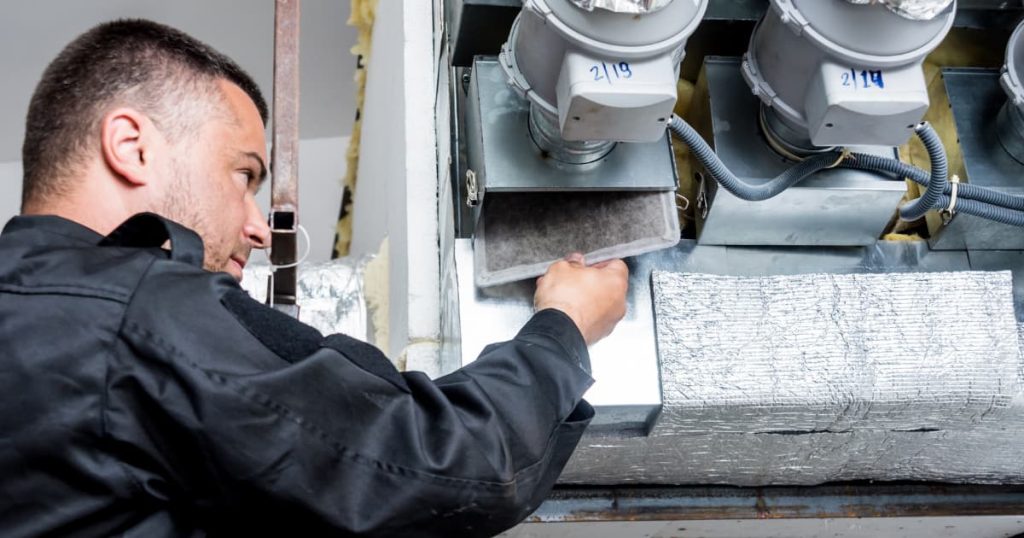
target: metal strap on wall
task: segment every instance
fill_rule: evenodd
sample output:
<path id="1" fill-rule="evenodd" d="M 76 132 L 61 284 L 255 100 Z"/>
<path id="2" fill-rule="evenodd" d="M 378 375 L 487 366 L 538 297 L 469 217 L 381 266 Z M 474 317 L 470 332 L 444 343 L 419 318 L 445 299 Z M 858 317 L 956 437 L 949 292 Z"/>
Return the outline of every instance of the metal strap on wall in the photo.
<path id="1" fill-rule="evenodd" d="M 269 280 L 268 304 L 297 318 L 299 310 L 296 299 L 297 277 L 298 184 L 299 106 L 299 56 L 300 0 L 275 0 L 274 80 L 272 152 L 272 184 L 270 226 L 272 234 L 270 260 L 275 266 L 287 266 L 276 269 Z"/>

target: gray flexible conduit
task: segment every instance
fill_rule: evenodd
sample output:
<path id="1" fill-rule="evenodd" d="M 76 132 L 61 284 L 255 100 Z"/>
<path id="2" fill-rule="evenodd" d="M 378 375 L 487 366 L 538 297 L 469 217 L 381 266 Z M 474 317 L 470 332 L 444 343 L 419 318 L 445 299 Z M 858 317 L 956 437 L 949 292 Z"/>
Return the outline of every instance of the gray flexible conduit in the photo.
<path id="1" fill-rule="evenodd" d="M 828 153 L 816 155 L 798 163 L 764 185 L 751 185 L 741 180 L 730 171 L 698 133 L 677 115 L 673 115 L 668 124 L 668 128 L 685 143 L 711 176 L 727 191 L 744 200 L 751 201 L 761 201 L 769 199 L 816 172 L 828 167 L 837 162 L 839 153 Z"/>
<path id="2" fill-rule="evenodd" d="M 812 174 L 835 165 L 864 170 L 893 173 L 927 187 L 924 195 L 900 208 L 900 217 L 905 220 L 916 220 L 932 209 L 944 209 L 950 206 L 952 187 L 947 179 L 948 169 L 944 150 L 936 133 L 926 122 L 914 128 L 928 151 L 932 166 L 932 173 L 894 159 L 854 152 L 840 162 L 841 153 L 833 152 L 816 155 L 800 162 L 767 183 L 757 186 L 748 184 L 732 174 L 698 133 L 677 115 L 673 115 L 668 124 L 670 131 L 683 141 L 713 179 L 733 195 L 748 201 L 763 201 L 775 196 Z M 956 211 L 1013 226 L 1024 227 L 1024 197 L 1011 195 L 967 184 L 958 184 Z"/>
<path id="3" fill-rule="evenodd" d="M 939 197 L 944 195 L 948 186 L 948 165 L 945 152 L 940 139 L 932 127 L 926 121 L 915 126 L 914 131 L 924 145 L 928 153 L 930 162 L 931 172 L 925 192 L 918 198 L 902 206 L 899 211 L 901 219 L 908 221 L 916 220 L 922 217 L 930 210 L 938 208 L 937 204 Z"/>
<path id="4" fill-rule="evenodd" d="M 999 223 L 1006 224 L 1018 227 L 1024 227 L 1024 212 L 1014 210 L 970 199 L 963 199 L 958 192 L 957 201 L 955 207 L 956 211 L 962 213 L 976 216 Z M 951 200 L 950 196 L 944 194 L 937 198 L 937 207 L 942 209 L 949 207 Z"/>
<path id="5" fill-rule="evenodd" d="M 874 155 L 859 153 L 853 153 L 839 166 L 849 168 L 893 173 L 900 177 L 905 177 L 921 185 L 927 185 L 929 178 L 928 172 L 919 168 L 894 159 L 890 159 Z M 1014 210 L 1024 210 L 1024 196 L 1013 195 L 961 182 L 958 186 L 958 198 L 970 199 Z M 943 194 L 951 195 L 952 184 L 948 184 Z"/>

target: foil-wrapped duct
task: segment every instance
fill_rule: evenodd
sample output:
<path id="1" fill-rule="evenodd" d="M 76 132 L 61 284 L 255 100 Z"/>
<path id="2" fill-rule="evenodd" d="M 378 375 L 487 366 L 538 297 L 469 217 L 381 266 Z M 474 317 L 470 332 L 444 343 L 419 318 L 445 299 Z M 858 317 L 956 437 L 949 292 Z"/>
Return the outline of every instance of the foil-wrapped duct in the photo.
<path id="1" fill-rule="evenodd" d="M 1016 449 L 1024 443 L 1024 372 L 1009 272 L 979 272 L 735 277 L 657 272 L 652 277 L 656 331 L 663 391 L 663 410 L 649 435 L 587 434 L 561 477 L 562 482 L 594 484 L 656 483 L 660 484 L 715 483 L 739 485 L 810 484 L 847 480 L 924 480 L 995 483 L 1024 481 L 1024 461 Z"/>
<path id="2" fill-rule="evenodd" d="M 661 9 L 669 4 L 674 0 L 569 0 L 575 5 L 587 11 L 592 11 L 596 8 L 618 13 L 643 14 L 651 13 Z"/>
<path id="3" fill-rule="evenodd" d="M 342 258 L 326 262 L 306 263 L 299 265 L 297 299 L 300 309 L 299 319 L 317 329 L 325 335 L 342 333 L 364 341 L 368 338 L 367 310 L 363 286 L 363 269 L 366 261 Z M 268 278 L 271 272 L 268 265 L 253 264 L 245 268 L 241 286 L 257 301 L 266 302 Z"/>
<path id="4" fill-rule="evenodd" d="M 841 275 L 823 274 L 746 278 L 655 272 L 653 278 L 657 339 L 666 391 L 679 392 L 678 403 L 689 410 L 661 420 L 679 432 L 749 432 L 949 429 L 974 425 L 981 416 L 996 418 L 1022 389 L 1018 374 L 1020 363 L 1009 273 L 961 273 Z"/>
<path id="5" fill-rule="evenodd" d="M 935 18 L 941 14 L 947 7 L 953 3 L 953 0 L 846 0 L 847 2 L 855 4 L 874 4 L 878 3 L 882 4 L 898 15 L 905 18 L 913 20 L 930 20 Z"/>

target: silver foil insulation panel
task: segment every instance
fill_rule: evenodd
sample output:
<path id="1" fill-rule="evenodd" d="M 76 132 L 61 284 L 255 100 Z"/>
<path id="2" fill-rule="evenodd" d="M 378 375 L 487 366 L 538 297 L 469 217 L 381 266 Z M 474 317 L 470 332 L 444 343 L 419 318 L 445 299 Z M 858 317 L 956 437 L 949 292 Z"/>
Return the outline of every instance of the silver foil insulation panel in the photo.
<path id="1" fill-rule="evenodd" d="M 663 416 L 659 423 L 679 432 L 753 432 L 947 429 L 972 426 L 984 417 L 997 418 L 1021 389 L 1020 362 L 1009 272 L 922 273 L 843 275 L 825 274 L 749 278 L 657 272 L 652 275 L 657 339 L 666 402 L 674 402 L 680 413 Z"/>
<path id="2" fill-rule="evenodd" d="M 929 480 L 995 482 L 1024 479 L 1024 463 L 1018 452 L 1024 440 L 1021 357 L 1009 272 L 974 272 L 734 277 L 654 271 L 652 278 L 656 333 L 663 390 L 663 410 L 649 436 L 591 435 L 584 439 L 561 480 L 570 483 L 721 483 L 742 485 L 809 484 L 840 480 Z"/>

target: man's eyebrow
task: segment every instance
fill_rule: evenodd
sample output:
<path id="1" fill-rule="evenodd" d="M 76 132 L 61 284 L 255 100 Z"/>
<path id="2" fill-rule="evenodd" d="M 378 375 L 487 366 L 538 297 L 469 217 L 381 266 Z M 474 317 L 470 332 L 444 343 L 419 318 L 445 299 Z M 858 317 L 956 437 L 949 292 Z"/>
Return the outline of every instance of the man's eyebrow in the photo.
<path id="1" fill-rule="evenodd" d="M 256 160 L 260 164 L 259 179 L 260 185 L 264 182 L 267 176 L 267 168 L 263 160 L 260 155 L 255 152 L 245 152 L 244 155 L 251 158 Z"/>

